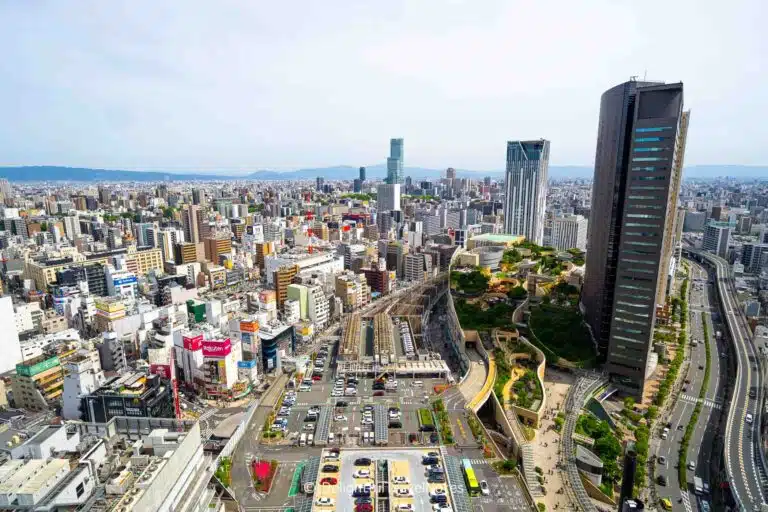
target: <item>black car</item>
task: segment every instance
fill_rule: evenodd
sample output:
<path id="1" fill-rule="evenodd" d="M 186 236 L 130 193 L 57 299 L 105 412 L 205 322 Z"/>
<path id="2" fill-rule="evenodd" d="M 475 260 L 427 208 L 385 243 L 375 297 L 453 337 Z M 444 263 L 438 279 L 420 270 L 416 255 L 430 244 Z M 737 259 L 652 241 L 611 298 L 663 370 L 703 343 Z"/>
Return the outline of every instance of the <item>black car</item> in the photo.
<path id="1" fill-rule="evenodd" d="M 322 467 L 322 471 L 323 473 L 334 472 L 338 472 L 338 466 L 329 464 L 327 464 Z"/>
<path id="2" fill-rule="evenodd" d="M 354 503 L 357 505 L 364 504 L 372 504 L 372 499 L 369 497 L 363 497 L 355 499 Z"/>
<path id="3" fill-rule="evenodd" d="M 384 390 L 385 388 L 384 384 L 373 383 L 372 388 L 374 390 Z"/>
<path id="4" fill-rule="evenodd" d="M 397 429 L 402 428 L 402 423 L 399 421 L 393 421 L 389 422 L 389 428 L 392 428 Z"/>
<path id="5" fill-rule="evenodd" d="M 357 466 L 368 466 L 372 463 L 370 458 L 359 458 L 354 461 L 354 465 Z"/>
<path id="6" fill-rule="evenodd" d="M 667 484 L 667 480 L 665 476 L 664 475 L 660 475 L 657 477 L 657 481 L 658 485 L 662 486 L 666 486 Z"/>
<path id="7" fill-rule="evenodd" d="M 431 474 L 428 478 L 428 483 L 445 483 L 445 475 L 443 474 Z"/>
<path id="8" fill-rule="evenodd" d="M 347 407 L 348 405 L 349 404 L 345 401 L 337 401 L 335 406 L 338 407 Z"/>
<path id="9" fill-rule="evenodd" d="M 443 504 L 447 503 L 447 497 L 443 494 L 439 495 L 436 495 L 431 497 L 430 502 L 435 503 Z"/>
<path id="10" fill-rule="evenodd" d="M 353 497 L 363 497 L 367 498 L 370 497 L 370 490 L 365 488 L 355 488 L 353 492 Z"/>
<path id="11" fill-rule="evenodd" d="M 432 451 L 427 453 L 426 456 L 431 458 L 435 458 L 439 457 L 439 453 L 437 452 Z"/>
<path id="12" fill-rule="evenodd" d="M 432 457 L 425 456 L 422 460 L 422 464 L 425 465 L 430 466 L 438 463 L 438 459 L 436 457 Z"/>

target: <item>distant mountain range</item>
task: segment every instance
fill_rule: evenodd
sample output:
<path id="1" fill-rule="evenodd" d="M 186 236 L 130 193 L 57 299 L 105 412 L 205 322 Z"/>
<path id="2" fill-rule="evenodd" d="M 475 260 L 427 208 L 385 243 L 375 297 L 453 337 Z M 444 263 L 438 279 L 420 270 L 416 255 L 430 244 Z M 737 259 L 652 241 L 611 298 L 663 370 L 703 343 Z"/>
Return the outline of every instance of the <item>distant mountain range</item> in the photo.
<path id="1" fill-rule="evenodd" d="M 34 166 L 0 167 L 0 176 L 11 181 L 59 181 L 82 182 L 117 181 L 136 181 L 140 182 L 163 181 L 262 180 L 310 180 L 322 175 L 326 181 L 341 180 L 351 180 L 358 177 L 359 167 L 341 165 L 321 168 L 308 168 L 289 171 L 276 171 L 262 170 L 240 175 L 213 174 L 200 172 L 136 171 L 112 170 L 55 166 Z M 687 166 L 683 177 L 690 178 L 708 179 L 727 176 L 737 178 L 768 178 L 768 166 L 714 165 Z M 592 178 L 594 170 L 591 166 L 549 166 L 549 176 L 554 179 L 571 178 Z M 445 175 L 445 170 L 414 167 L 405 167 L 404 174 L 416 180 L 422 178 L 437 178 Z M 457 169 L 457 176 L 478 179 L 488 176 L 498 179 L 503 178 L 504 170 L 480 171 Z M 386 167 L 382 165 L 366 166 L 367 177 L 371 179 L 380 179 L 386 175 Z"/>

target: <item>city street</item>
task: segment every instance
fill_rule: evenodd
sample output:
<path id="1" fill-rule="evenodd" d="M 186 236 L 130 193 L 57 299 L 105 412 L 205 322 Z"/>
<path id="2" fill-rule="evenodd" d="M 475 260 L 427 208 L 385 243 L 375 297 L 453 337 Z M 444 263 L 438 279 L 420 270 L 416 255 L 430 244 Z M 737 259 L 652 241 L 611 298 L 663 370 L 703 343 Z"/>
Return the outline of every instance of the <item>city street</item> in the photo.
<path id="1" fill-rule="evenodd" d="M 656 457 L 656 493 L 661 498 L 669 498 L 674 509 L 689 512 L 699 509 L 693 485 L 694 476 L 698 476 L 705 482 L 710 482 L 710 463 L 719 420 L 725 383 L 721 377 L 720 361 L 727 356 L 725 346 L 715 340 L 715 332 L 723 327 L 712 323 L 711 314 L 713 310 L 711 305 L 717 300 L 706 270 L 692 263 L 691 270 L 689 308 L 689 341 L 697 340 L 696 347 L 689 343 L 690 359 L 687 365 L 682 389 L 679 395 L 671 394 L 678 399 L 667 418 L 662 418 L 661 424 L 672 423 L 665 441 L 656 435 L 651 442 L 651 451 Z M 690 442 L 687 456 L 681 461 L 679 457 L 679 446 L 696 404 L 699 400 L 699 391 L 703 382 L 706 364 L 706 352 L 701 312 L 707 312 L 710 349 L 710 377 L 700 414 Z M 679 486 L 677 464 L 687 464 L 693 462 L 695 470 L 687 469 L 687 485 Z M 659 485 L 658 475 L 663 475 L 666 480 L 666 486 Z M 666 461 L 661 464 L 662 456 Z"/>

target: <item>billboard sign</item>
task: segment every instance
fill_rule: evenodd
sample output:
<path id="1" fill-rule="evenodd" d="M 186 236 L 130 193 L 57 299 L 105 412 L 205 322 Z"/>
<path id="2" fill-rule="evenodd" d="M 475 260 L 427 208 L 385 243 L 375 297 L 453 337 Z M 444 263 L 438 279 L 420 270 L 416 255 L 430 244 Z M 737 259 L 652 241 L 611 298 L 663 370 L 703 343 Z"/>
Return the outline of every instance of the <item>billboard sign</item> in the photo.
<path id="1" fill-rule="evenodd" d="M 113 282 L 114 286 L 120 286 L 124 285 L 131 284 L 131 285 L 137 283 L 137 278 L 134 276 L 129 276 L 131 277 L 119 278 L 113 279 Z"/>
<path id="2" fill-rule="evenodd" d="M 171 379 L 171 369 L 170 365 L 160 364 L 150 364 L 150 374 L 154 374 L 159 375 L 167 379 Z"/>
<path id="3" fill-rule="evenodd" d="M 240 331 L 244 333 L 246 332 L 250 333 L 254 333 L 259 330 L 259 326 L 258 322 L 254 321 L 240 321 Z"/>
<path id="4" fill-rule="evenodd" d="M 17 374 L 29 377 L 31 377 L 45 371 L 60 365 L 59 357 L 53 357 L 43 361 L 34 365 L 30 366 L 22 364 L 17 364 L 16 367 Z"/>
<path id="5" fill-rule="evenodd" d="M 231 353 L 231 341 L 229 337 L 223 340 L 202 340 L 202 349 L 204 357 L 225 357 Z"/>
<path id="6" fill-rule="evenodd" d="M 240 368 L 252 368 L 256 367 L 257 361 L 255 360 L 250 360 L 248 361 L 238 361 L 237 365 L 239 369 Z"/>
<path id="7" fill-rule="evenodd" d="M 191 351 L 199 351 L 202 347 L 203 339 L 203 335 L 201 334 L 196 336 L 190 337 L 182 336 L 184 349 Z"/>

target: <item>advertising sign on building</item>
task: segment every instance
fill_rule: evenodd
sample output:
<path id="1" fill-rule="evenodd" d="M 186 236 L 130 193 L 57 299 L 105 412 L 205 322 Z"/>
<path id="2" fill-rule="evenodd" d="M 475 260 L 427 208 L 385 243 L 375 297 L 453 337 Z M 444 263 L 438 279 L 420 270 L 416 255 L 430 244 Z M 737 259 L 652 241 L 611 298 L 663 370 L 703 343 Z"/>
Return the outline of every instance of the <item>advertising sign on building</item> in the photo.
<path id="1" fill-rule="evenodd" d="M 238 368 L 253 368 L 256 366 L 257 362 L 256 360 L 250 360 L 248 361 L 238 361 L 237 366 L 238 364 Z"/>
<path id="2" fill-rule="evenodd" d="M 202 349 L 204 357 L 225 357 L 231 353 L 231 340 L 227 338 L 223 340 L 202 340 Z"/>
<path id="3" fill-rule="evenodd" d="M 30 377 L 42 372 L 60 365 L 59 357 L 53 357 L 43 361 L 34 365 L 30 366 L 22 364 L 17 364 L 16 367 L 17 374 Z"/>
<path id="4" fill-rule="evenodd" d="M 240 321 L 240 331 L 244 333 L 254 333 L 259 330 L 259 326 L 258 322 L 254 321 Z"/>
<path id="5" fill-rule="evenodd" d="M 196 336 L 190 337 L 182 336 L 184 349 L 191 351 L 199 351 L 202 347 L 203 339 L 203 335 L 201 334 Z"/>
<path id="6" fill-rule="evenodd" d="M 162 364 L 150 364 L 150 374 L 156 374 L 161 376 L 167 379 L 171 379 L 171 369 L 170 365 Z"/>

